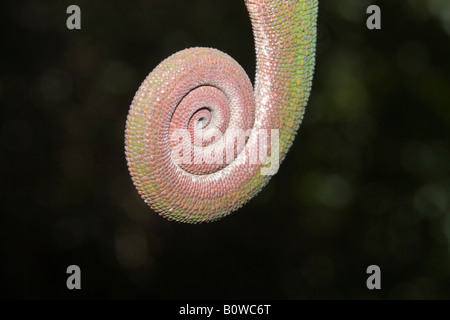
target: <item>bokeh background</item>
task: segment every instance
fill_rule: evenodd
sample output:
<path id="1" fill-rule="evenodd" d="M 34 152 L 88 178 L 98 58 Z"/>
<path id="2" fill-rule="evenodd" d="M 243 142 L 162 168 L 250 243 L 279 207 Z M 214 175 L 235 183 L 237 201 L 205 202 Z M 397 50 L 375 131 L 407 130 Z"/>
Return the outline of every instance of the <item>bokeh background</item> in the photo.
<path id="1" fill-rule="evenodd" d="M 140 83 L 159 62 L 176 51 L 193 46 L 213 46 L 233 56 L 254 79 L 255 62 L 251 26 L 242 0 L 48 1 L 24 0 L 1 2 L 0 117 L 1 204 L 0 223 L 0 298 L 152 298 L 399 299 L 450 299 L 450 2 L 446 0 L 400 0 L 396 1 L 320 0 L 316 71 L 310 100 L 299 134 L 279 172 L 259 195 L 239 211 L 213 224 L 187 225 L 165 221 L 144 204 L 131 183 L 124 155 L 124 128 L 129 105 Z M 66 267 L 74 263 L 82 267 L 82 291 L 66 290 Z M 382 30 L 370 31 L 366 28 L 366 7 L 378 3 L 382 11 Z M 72 3 L 82 7 L 82 30 L 66 29 L 66 7 Z M 371 291 L 366 288 L 366 268 L 373 263 L 381 267 L 382 290 Z"/>

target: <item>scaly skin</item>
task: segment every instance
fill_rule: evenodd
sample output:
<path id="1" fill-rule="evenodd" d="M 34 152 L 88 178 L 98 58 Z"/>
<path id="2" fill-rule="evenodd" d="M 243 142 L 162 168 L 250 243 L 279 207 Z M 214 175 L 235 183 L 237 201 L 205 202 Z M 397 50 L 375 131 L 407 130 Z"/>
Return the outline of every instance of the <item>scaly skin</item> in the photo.
<path id="1" fill-rule="evenodd" d="M 159 64 L 142 83 L 133 100 L 126 123 L 125 140 L 125 151 L 129 169 L 133 182 L 142 198 L 157 212 L 168 219 L 189 223 L 196 223 L 216 220 L 238 209 L 261 190 L 268 182 L 271 176 L 261 174 L 262 164 L 249 161 L 250 153 L 258 149 L 258 129 L 279 129 L 279 160 L 283 160 L 294 139 L 302 120 L 311 88 L 315 59 L 316 27 L 318 0 L 245 0 L 251 19 L 255 42 L 257 64 L 254 93 L 250 80 L 238 63 L 224 53 L 211 48 L 191 48 L 176 53 Z M 201 127 L 206 133 L 216 128 L 225 134 L 232 129 L 252 129 L 244 145 L 235 150 L 235 159 L 229 163 L 210 164 L 206 161 L 183 165 L 173 159 L 181 147 L 170 135 L 182 128 L 188 129 L 192 137 Z M 206 154 L 214 147 L 225 145 L 225 139 L 219 137 L 216 141 L 208 141 L 195 146 L 195 150 Z M 193 160 L 193 150 L 187 155 Z"/>

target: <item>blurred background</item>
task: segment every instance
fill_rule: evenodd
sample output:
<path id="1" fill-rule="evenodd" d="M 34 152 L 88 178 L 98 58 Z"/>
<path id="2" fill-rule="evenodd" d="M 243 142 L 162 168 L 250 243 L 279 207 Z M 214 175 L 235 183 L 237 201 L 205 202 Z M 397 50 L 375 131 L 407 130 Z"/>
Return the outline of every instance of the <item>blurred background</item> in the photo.
<path id="1" fill-rule="evenodd" d="M 105 298 L 402 299 L 450 299 L 450 1 L 442 0 L 363 1 L 359 0 L 320 0 L 316 67 L 311 98 L 300 131 L 278 174 L 256 198 L 232 215 L 212 224 L 190 225 L 168 222 L 146 206 L 131 183 L 124 154 L 124 128 L 129 105 L 141 82 L 158 63 L 178 50 L 193 46 L 213 46 L 233 56 L 254 80 L 255 57 L 251 26 L 243 1 L 233 0 L 49 1 L 24 0 L 1 2 L 0 117 L 1 204 L 0 223 L 0 298 Z M 381 5 L 382 30 L 366 29 L 366 8 L 371 4 Z M 81 291 L 66 290 L 66 268 L 73 263 L 81 267 Z M 81 30 L 66 29 L 66 8 L 73 3 L 81 7 Z M 373 263 L 381 268 L 381 290 L 366 289 L 366 268 Z"/>

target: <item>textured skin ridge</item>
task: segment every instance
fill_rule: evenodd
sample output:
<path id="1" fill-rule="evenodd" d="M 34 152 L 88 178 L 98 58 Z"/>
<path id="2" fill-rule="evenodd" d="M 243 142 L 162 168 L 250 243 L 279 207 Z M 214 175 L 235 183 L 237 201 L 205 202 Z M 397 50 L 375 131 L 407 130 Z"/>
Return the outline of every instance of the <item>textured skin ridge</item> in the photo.
<path id="1" fill-rule="evenodd" d="M 125 152 L 129 169 L 133 182 L 144 201 L 163 217 L 181 222 L 196 223 L 216 220 L 238 209 L 259 192 L 267 183 L 271 176 L 261 174 L 261 164 L 250 164 L 249 154 L 258 148 L 258 129 L 279 129 L 279 158 L 281 163 L 292 144 L 303 117 L 311 88 L 315 59 L 316 28 L 318 0 L 246 0 L 255 39 L 256 57 L 256 75 L 254 91 L 247 75 L 237 62 L 223 52 L 209 48 L 192 48 L 177 52 L 159 64 L 142 83 L 132 102 L 127 120 L 125 134 Z M 198 127 L 203 128 L 203 133 L 209 134 L 218 130 L 225 135 L 233 129 L 249 130 L 244 146 L 236 147 L 234 162 L 215 164 L 207 162 L 183 165 L 174 160 L 179 141 L 170 137 L 178 129 L 188 129 L 191 138 L 195 136 Z M 197 151 L 207 155 L 212 150 L 223 150 L 228 142 L 222 137 L 193 147 Z M 192 158 L 194 153 L 186 155 Z"/>

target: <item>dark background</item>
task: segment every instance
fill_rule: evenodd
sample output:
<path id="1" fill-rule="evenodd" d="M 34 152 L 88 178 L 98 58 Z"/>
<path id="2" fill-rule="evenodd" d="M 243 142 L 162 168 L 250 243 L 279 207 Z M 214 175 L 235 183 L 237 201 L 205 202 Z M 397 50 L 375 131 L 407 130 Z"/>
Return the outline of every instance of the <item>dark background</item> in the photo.
<path id="1" fill-rule="evenodd" d="M 254 49 L 251 28 L 243 1 L 208 0 L 124 1 L 3 1 L 1 5 L 0 114 L 1 195 L 0 232 L 0 298 L 144 298 L 411 299 L 450 298 L 450 2 L 445 0 L 402 0 L 396 1 L 320 0 L 316 71 L 310 100 L 301 129 L 279 172 L 256 198 L 232 215 L 212 224 L 186 225 L 165 221 L 143 203 L 132 184 L 124 157 L 124 132 L 126 116 L 134 93 L 148 73 L 168 55 L 190 46 L 215 46 L 235 58 L 254 80 Z M 82 267 L 82 290 L 73 292 L 66 289 L 66 268 L 73 263 Z M 369 31 L 366 27 L 366 6 L 376 3 L 382 7 L 382 30 Z M 382 267 L 382 289 L 371 291 L 366 288 L 366 268 L 373 263 Z M 66 7 L 72 3 L 81 6 L 82 30 L 66 29 Z"/>

